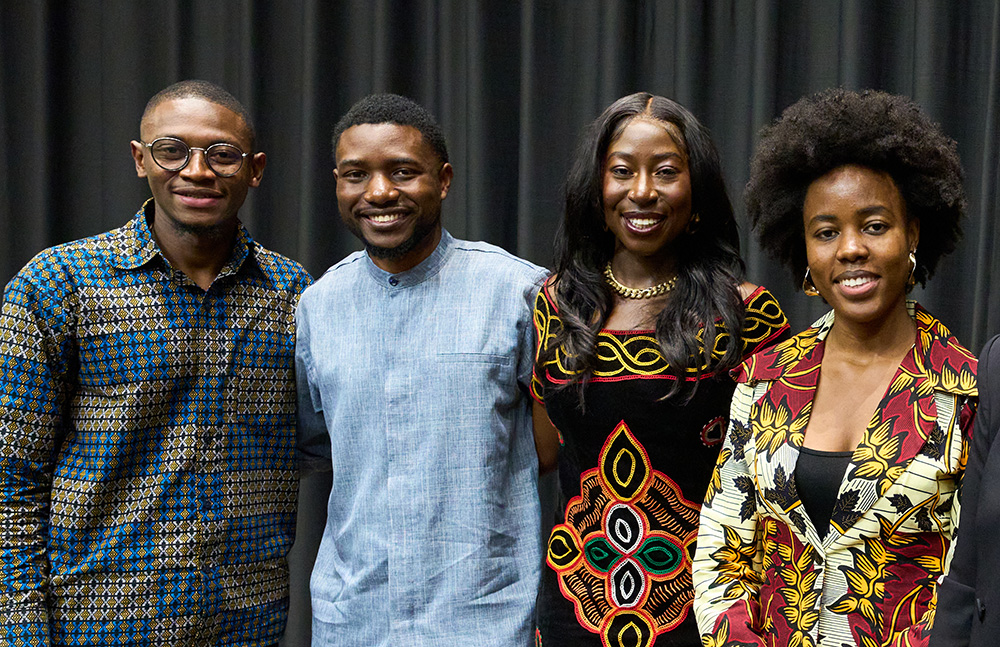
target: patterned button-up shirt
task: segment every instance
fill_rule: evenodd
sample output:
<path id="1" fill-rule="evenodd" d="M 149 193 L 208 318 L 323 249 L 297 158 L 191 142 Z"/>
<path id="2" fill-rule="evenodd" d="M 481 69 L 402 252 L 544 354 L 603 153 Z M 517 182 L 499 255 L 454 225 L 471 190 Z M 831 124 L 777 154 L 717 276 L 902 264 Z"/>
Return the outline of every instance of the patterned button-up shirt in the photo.
<path id="1" fill-rule="evenodd" d="M 207 292 L 166 262 L 152 237 L 147 216 L 154 206 L 151 200 L 124 228 L 41 252 L 4 290 L 0 331 L 0 643 L 31 645 L 265 645 L 278 641 L 287 616 L 287 552 L 293 540 L 297 485 L 295 452 L 294 307 L 310 276 L 296 263 L 260 247 L 241 226 L 230 259 Z"/>

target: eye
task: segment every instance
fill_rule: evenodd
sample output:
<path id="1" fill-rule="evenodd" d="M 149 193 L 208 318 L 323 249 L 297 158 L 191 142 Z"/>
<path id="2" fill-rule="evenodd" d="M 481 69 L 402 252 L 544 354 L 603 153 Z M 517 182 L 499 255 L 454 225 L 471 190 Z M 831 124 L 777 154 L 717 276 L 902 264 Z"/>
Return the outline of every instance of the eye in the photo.
<path id="1" fill-rule="evenodd" d="M 813 233 L 813 237 L 818 240 L 823 241 L 828 241 L 833 239 L 837 236 L 838 232 L 834 229 L 830 228 L 824 228 L 817 230 Z"/>
<path id="2" fill-rule="evenodd" d="M 187 154 L 187 148 L 183 143 L 166 140 L 162 140 L 152 145 L 152 152 L 154 156 L 164 160 L 168 160 L 173 161 L 183 159 Z"/>
<path id="3" fill-rule="evenodd" d="M 357 169 L 349 169 L 338 173 L 339 178 L 351 182 L 359 182 L 364 180 L 367 176 L 365 172 Z"/>
<path id="4" fill-rule="evenodd" d="M 416 170 L 409 168 L 403 168 L 396 169 L 393 173 L 393 177 L 399 180 L 404 181 L 409 180 L 415 177 L 419 174 Z"/>
<path id="5" fill-rule="evenodd" d="M 210 154 L 213 161 L 222 164 L 233 164 L 241 160 L 242 154 L 234 148 L 227 146 L 210 147 Z"/>
<path id="6" fill-rule="evenodd" d="M 869 223 L 865 226 L 865 232 L 874 235 L 879 235 L 883 234 L 888 231 L 889 227 L 886 223 L 877 221 Z"/>
<path id="7" fill-rule="evenodd" d="M 666 166 L 656 170 L 656 176 L 666 178 L 671 178 L 675 177 L 679 175 L 680 171 L 674 167 Z"/>
<path id="8" fill-rule="evenodd" d="M 608 174 L 617 179 L 627 179 L 633 176 L 634 174 L 631 169 L 624 166 L 616 166 L 608 168 Z"/>

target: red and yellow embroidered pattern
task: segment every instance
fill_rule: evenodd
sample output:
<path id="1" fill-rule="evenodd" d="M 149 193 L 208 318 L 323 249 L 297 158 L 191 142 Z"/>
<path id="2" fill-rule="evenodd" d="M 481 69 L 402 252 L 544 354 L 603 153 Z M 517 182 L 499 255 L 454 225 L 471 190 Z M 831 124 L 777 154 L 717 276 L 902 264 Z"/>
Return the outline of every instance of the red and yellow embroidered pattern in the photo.
<path id="1" fill-rule="evenodd" d="M 655 644 L 656 636 L 680 624 L 687 615 L 693 597 L 690 568 L 693 546 L 697 533 L 699 506 L 684 499 L 679 489 L 668 477 L 652 469 L 646 451 L 622 421 L 610 434 L 601 451 L 599 466 L 581 474 L 581 494 L 568 502 L 565 522 L 553 528 L 548 545 L 547 562 L 558 574 L 561 593 L 573 603 L 579 623 L 592 632 L 600 634 L 605 647 L 648 647 Z"/>
<path id="2" fill-rule="evenodd" d="M 652 379 L 676 379 L 661 353 L 653 331 L 624 331 L 602 330 L 597 335 L 597 367 L 591 379 L 595 382 L 607 382 L 623 379 L 643 378 Z M 773 296 L 766 289 L 760 288 L 746 301 L 742 342 L 749 353 L 764 346 L 786 333 L 788 327 L 787 320 Z M 536 358 L 554 343 L 561 324 L 557 307 L 546 290 L 542 288 L 536 298 L 534 316 L 537 343 Z M 566 355 L 559 347 L 543 368 L 545 375 L 533 374 L 531 390 L 537 401 L 542 399 L 543 383 L 565 384 L 574 374 L 566 365 Z M 713 345 L 712 358 L 720 358 L 730 342 L 731 335 L 722 327 L 718 327 Z M 689 368 L 689 380 L 712 376 L 705 365 L 699 369 Z M 699 346 L 703 346 L 703 328 L 698 337 Z"/>

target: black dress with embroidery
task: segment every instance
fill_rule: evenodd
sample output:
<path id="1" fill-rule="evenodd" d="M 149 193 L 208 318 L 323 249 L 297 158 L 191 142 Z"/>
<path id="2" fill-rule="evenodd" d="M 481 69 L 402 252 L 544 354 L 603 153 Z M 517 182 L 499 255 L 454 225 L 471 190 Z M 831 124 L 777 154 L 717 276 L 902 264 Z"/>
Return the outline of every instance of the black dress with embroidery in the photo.
<path id="1" fill-rule="evenodd" d="M 672 377 L 651 331 L 601 331 L 598 340 L 599 367 L 585 391 L 585 407 L 581 410 L 576 388 L 552 388 L 569 380 L 559 353 L 543 367 L 537 367 L 532 386 L 533 396 L 543 401 L 552 422 L 560 430 L 559 495 L 556 524 L 549 537 L 538 602 L 536 643 L 545 647 L 592 645 L 648 647 L 653 644 L 696 647 L 701 644 L 692 609 L 691 569 L 700 509 L 719 453 L 735 384 L 728 375 L 704 378 L 691 402 L 661 401 Z M 768 291 L 760 287 L 745 300 L 746 314 L 743 341 L 746 356 L 788 337 L 788 323 L 778 303 Z M 556 307 L 543 289 L 536 299 L 534 320 L 538 344 L 552 344 L 560 323 Z M 716 338 L 714 348 L 721 353 L 730 339 L 724 329 Z"/>

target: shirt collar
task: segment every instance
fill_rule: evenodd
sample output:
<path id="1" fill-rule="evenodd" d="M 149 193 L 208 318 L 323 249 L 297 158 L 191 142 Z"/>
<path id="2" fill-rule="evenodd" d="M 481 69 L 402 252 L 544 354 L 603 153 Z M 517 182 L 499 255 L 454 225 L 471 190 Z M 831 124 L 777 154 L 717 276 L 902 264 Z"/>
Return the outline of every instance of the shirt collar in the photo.
<path id="1" fill-rule="evenodd" d="M 973 396 L 978 395 L 975 380 L 977 365 L 976 358 L 958 342 L 947 327 L 913 300 L 907 302 L 907 310 L 915 322 L 917 329 L 914 352 L 914 360 L 935 390 L 961 395 Z M 796 371 L 801 361 L 809 359 L 817 347 L 824 342 L 834 322 L 834 313 L 832 309 L 806 330 L 783 343 L 751 357 L 742 366 L 738 381 L 774 380 Z"/>
<path id="2" fill-rule="evenodd" d="M 379 268 L 366 252 L 365 257 L 365 264 L 371 277 L 378 283 L 391 290 L 403 289 L 420 283 L 438 273 L 447 261 L 454 246 L 454 239 L 447 230 L 442 229 L 441 239 L 432 253 L 417 265 L 409 270 L 393 274 Z"/>
<path id="3" fill-rule="evenodd" d="M 116 231 L 112 244 L 114 249 L 110 259 L 112 265 L 121 269 L 137 269 L 159 256 L 164 263 L 168 264 L 152 234 L 150 216 L 155 217 L 155 203 L 151 197 L 127 224 Z M 244 261 L 251 256 L 251 251 L 256 245 L 244 226 L 239 222 L 235 243 L 230 257 L 220 272 L 219 277 L 237 273 L 242 266 Z"/>

